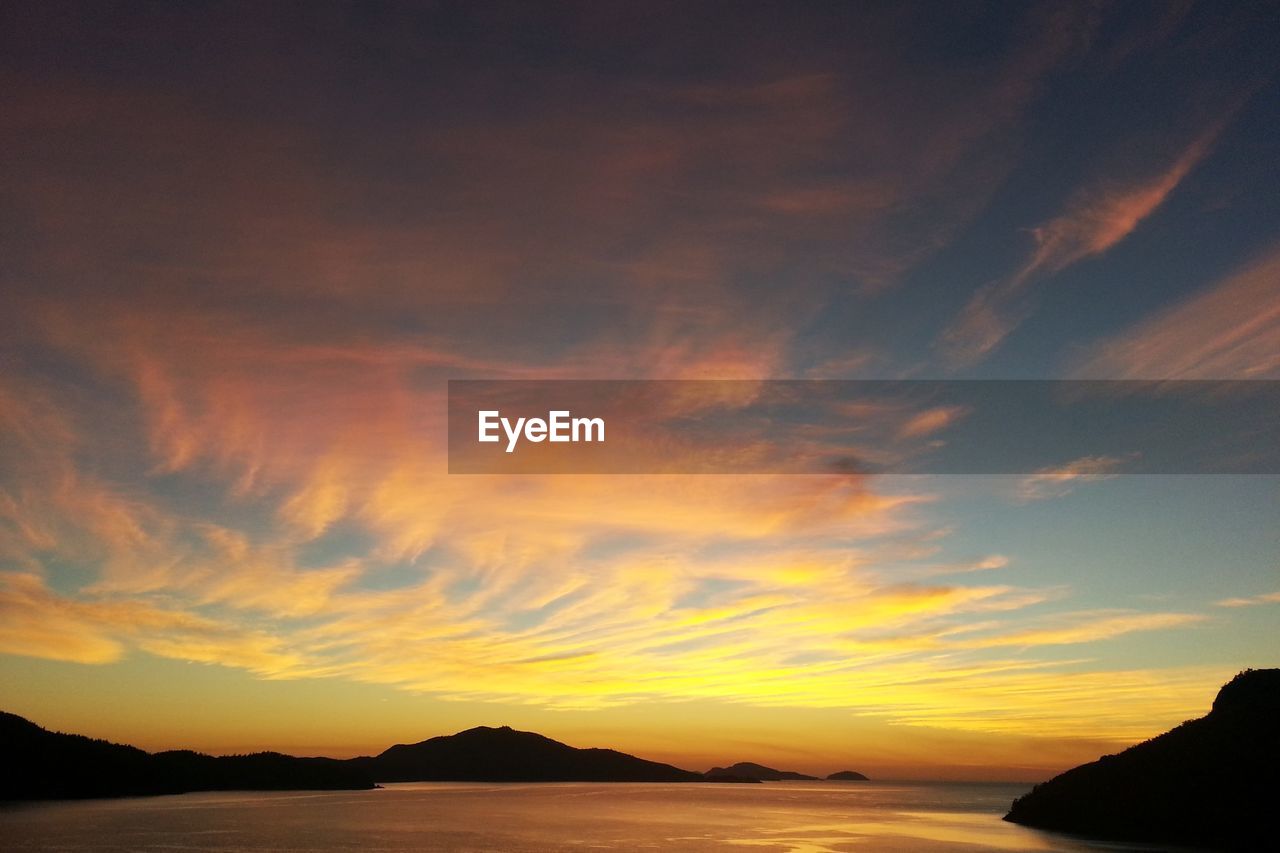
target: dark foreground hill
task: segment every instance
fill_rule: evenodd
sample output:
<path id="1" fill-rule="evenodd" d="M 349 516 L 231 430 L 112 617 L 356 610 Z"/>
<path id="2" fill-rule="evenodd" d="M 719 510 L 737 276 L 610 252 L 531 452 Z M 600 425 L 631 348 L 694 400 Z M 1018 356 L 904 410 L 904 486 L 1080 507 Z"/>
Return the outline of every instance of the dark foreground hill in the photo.
<path id="1" fill-rule="evenodd" d="M 703 780 L 701 774 L 646 760 L 610 749 L 578 749 L 532 732 L 522 732 L 504 726 L 499 728 L 479 727 L 448 736 L 435 737 L 415 744 L 393 746 L 376 757 L 353 759 L 351 763 L 378 781 L 446 781 L 527 782 L 572 781 L 614 782 L 674 782 Z"/>
<path id="2" fill-rule="evenodd" d="M 137 748 L 84 737 L 48 731 L 21 717 L 0 711 L 0 800 L 107 797 L 217 790 L 372 789 L 373 781 L 359 768 L 342 761 L 323 758 L 296 758 L 276 753 L 215 757 L 189 751 L 149 753 Z"/>
<path id="3" fill-rule="evenodd" d="M 1039 785 L 1014 803 L 1005 820 L 1029 826 L 1117 840 L 1168 842 L 1243 850 L 1274 849 L 1276 808 L 1280 795 L 1280 669 L 1243 671 L 1220 690 L 1209 714 L 1124 751 L 1075 768 Z"/>
<path id="4" fill-rule="evenodd" d="M 818 778 L 792 771 L 781 771 L 751 762 L 740 762 L 727 767 L 714 767 L 705 774 L 708 781 L 716 781 L 720 779 L 747 779 L 759 781 L 806 780 L 814 780 Z"/>

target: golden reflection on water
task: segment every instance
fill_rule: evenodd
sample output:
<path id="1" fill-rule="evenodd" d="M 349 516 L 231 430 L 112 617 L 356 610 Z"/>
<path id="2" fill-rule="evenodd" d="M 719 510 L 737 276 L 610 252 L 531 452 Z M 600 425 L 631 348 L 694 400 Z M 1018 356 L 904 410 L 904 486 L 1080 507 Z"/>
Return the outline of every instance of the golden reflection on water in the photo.
<path id="1" fill-rule="evenodd" d="M 849 821 L 778 828 L 758 828 L 759 837 L 729 838 L 722 840 L 725 844 L 801 853 L 840 853 L 870 844 L 877 850 L 896 849 L 921 850 L 920 841 L 936 842 L 943 849 L 966 847 L 991 850 L 1042 851 L 1073 849 L 1061 846 L 1060 839 L 1000 822 L 993 824 L 992 815 L 963 812 L 922 812 L 895 812 L 882 818 L 868 816 Z"/>
<path id="2" fill-rule="evenodd" d="M 119 800 L 30 804 L 0 808 L 0 836 L 12 851 L 170 851 L 178 847 L 194 853 L 259 853 L 286 848 L 295 853 L 444 851 L 667 850 L 750 849 L 797 853 L 845 853 L 849 851 L 1070 851 L 1138 849 L 1089 843 L 1026 829 L 1000 820 L 1011 799 L 1025 792 L 1026 785 L 786 782 L 758 784 L 517 784 L 409 783 L 361 792 L 213 793 Z"/>

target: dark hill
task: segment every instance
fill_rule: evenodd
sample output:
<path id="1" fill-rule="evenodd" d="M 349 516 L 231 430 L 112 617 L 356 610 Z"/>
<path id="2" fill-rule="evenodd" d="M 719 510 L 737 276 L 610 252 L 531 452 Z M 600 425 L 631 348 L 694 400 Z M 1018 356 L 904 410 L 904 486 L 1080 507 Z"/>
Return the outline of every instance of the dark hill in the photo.
<path id="1" fill-rule="evenodd" d="M 376 757 L 353 759 L 352 763 L 378 781 L 498 781 L 542 782 L 546 781 L 651 782 L 698 781 L 702 775 L 608 749 L 578 749 L 535 733 L 518 731 L 505 726 L 500 728 L 478 727 L 452 735 L 436 737 L 414 744 L 393 746 Z"/>
<path id="2" fill-rule="evenodd" d="M 825 778 L 829 781 L 869 781 L 868 777 L 861 773 L 849 770 L 833 773 Z"/>
<path id="3" fill-rule="evenodd" d="M 817 777 L 802 774 L 792 771 L 781 771 L 751 762 L 740 762 L 727 767 L 719 767 L 713 768 L 706 773 L 706 778 L 710 781 L 714 781 L 724 778 L 731 777 L 753 779 L 761 781 L 804 780 L 816 780 Z"/>
<path id="4" fill-rule="evenodd" d="M 1209 714 L 1136 746 L 1063 773 L 1015 801 L 1005 819 L 1022 825 L 1118 840 L 1166 842 L 1244 850 L 1273 849 L 1275 811 L 1280 792 L 1280 669 L 1243 671 L 1221 689 Z"/>
<path id="5" fill-rule="evenodd" d="M 151 754 L 137 748 L 85 737 L 48 731 L 21 717 L 0 711 L 0 764 L 5 768 L 0 777 L 0 800 L 109 797 L 217 790 L 348 789 L 373 788 L 372 780 L 357 767 L 341 761 L 321 758 L 296 758 L 275 753 L 217 757 L 186 751 Z"/>

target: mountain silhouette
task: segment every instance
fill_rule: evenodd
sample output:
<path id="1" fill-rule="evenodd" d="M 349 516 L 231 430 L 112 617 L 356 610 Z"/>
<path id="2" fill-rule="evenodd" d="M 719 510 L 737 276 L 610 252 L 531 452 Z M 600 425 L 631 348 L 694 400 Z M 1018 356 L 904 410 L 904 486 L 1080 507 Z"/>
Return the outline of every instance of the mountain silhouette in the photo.
<path id="1" fill-rule="evenodd" d="M 814 780 L 818 778 L 792 771 L 781 771 L 751 762 L 740 762 L 727 767 L 714 767 L 705 774 L 708 781 L 727 780 L 731 777 L 739 779 L 752 779 L 760 781 L 805 780 Z"/>
<path id="2" fill-rule="evenodd" d="M 374 787 L 373 781 L 357 767 L 339 760 L 323 758 L 296 758 L 276 753 L 215 757 L 190 751 L 175 751 L 150 754 L 138 748 L 77 735 L 51 732 L 17 715 L 0 712 L 0 759 L 6 770 L 0 777 L 0 799 L 41 799 L 107 797 L 177 793 L 214 790 L 365 789 Z"/>
<path id="3" fill-rule="evenodd" d="M 830 774 L 825 778 L 829 781 L 869 781 L 868 777 L 861 773 L 849 770 L 845 770 Z"/>
<path id="4" fill-rule="evenodd" d="M 1280 799 L 1280 669 L 1245 670 L 1220 690 L 1208 716 L 1186 722 L 1158 737 L 1068 771 L 1040 785 L 1014 802 L 1005 820 L 1024 825 L 1115 840 L 1169 842 L 1244 850 L 1275 849 L 1275 808 Z"/>
<path id="5" fill-rule="evenodd" d="M 612 782 L 673 782 L 702 780 L 701 774 L 646 760 L 610 749 L 578 749 L 536 733 L 520 731 L 504 726 L 499 728 L 477 727 L 452 735 L 436 737 L 414 744 L 392 746 L 376 757 L 352 759 L 353 764 L 379 781 L 423 781 L 556 782 L 579 781 Z"/>

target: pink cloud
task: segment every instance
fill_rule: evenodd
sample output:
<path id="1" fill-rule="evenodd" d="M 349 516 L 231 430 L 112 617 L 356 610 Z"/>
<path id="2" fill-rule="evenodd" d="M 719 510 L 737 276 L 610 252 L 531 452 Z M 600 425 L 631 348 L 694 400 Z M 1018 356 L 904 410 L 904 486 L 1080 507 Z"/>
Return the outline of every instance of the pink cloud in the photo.
<path id="1" fill-rule="evenodd" d="M 1115 477 L 1125 462 L 1123 458 L 1103 456 L 1091 456 L 1077 459 L 1063 465 L 1041 469 L 1021 479 L 1017 486 L 1017 494 L 1020 500 L 1031 501 L 1063 496 L 1070 493 L 1078 484 L 1096 482 Z"/>
<path id="2" fill-rule="evenodd" d="M 1078 192 L 1061 214 L 1031 230 L 1035 248 L 1021 267 L 1009 277 L 980 288 L 940 336 L 939 347 L 949 362 L 961 367 L 978 362 L 997 347 L 1030 314 L 1030 308 L 1021 298 L 1033 281 L 1050 276 L 1091 257 L 1100 256 L 1123 241 L 1160 208 L 1193 169 L 1208 156 L 1235 108 L 1204 130 L 1165 168 L 1138 181 L 1109 178 Z"/>
<path id="3" fill-rule="evenodd" d="M 1113 337 L 1098 343 L 1076 368 L 1075 373 L 1086 378 L 1153 379 L 1280 379 L 1280 246 L 1274 246 L 1239 271 Z"/>

